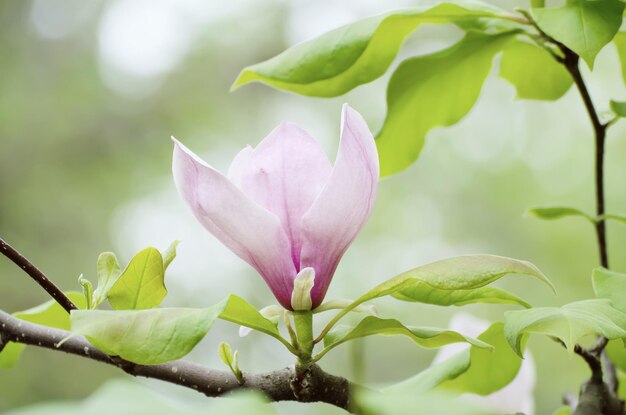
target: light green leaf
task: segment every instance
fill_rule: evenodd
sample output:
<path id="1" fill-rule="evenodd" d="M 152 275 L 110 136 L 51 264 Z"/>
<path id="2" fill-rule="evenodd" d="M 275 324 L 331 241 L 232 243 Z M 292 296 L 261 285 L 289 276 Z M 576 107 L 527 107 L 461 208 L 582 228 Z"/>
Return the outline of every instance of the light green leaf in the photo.
<path id="1" fill-rule="evenodd" d="M 622 371 L 626 371 L 626 349 L 623 338 L 609 341 L 605 349 L 611 361 L 618 369 Z"/>
<path id="2" fill-rule="evenodd" d="M 269 335 L 280 341 L 293 353 L 296 353 L 290 343 L 281 336 L 275 323 L 265 317 L 251 305 L 240 297 L 231 294 L 227 299 L 225 307 L 220 313 L 219 318 L 227 321 L 259 331 Z"/>
<path id="3" fill-rule="evenodd" d="M 533 14 L 538 25 L 543 31 L 575 52 L 585 60 L 591 68 L 597 54 L 605 45 L 611 41 L 621 26 L 624 4 L 619 0 L 567 0 L 563 7 L 553 8 L 539 8 L 533 9 Z"/>
<path id="4" fill-rule="evenodd" d="M 231 346 L 225 342 L 221 342 L 218 348 L 218 354 L 223 363 L 228 367 L 236 378 L 241 385 L 243 381 L 243 374 L 239 368 L 238 361 L 238 351 L 232 352 Z"/>
<path id="5" fill-rule="evenodd" d="M 617 101 L 611 100 L 610 103 L 611 110 L 619 117 L 623 118 L 626 117 L 626 102 L 621 101 Z"/>
<path id="6" fill-rule="evenodd" d="M 94 308 L 103 302 L 107 297 L 108 292 L 118 279 L 121 273 L 121 267 L 114 253 L 110 252 L 103 252 L 98 258 L 97 264 L 98 280 L 98 285 L 93 294 L 93 298 Z"/>
<path id="7" fill-rule="evenodd" d="M 569 407 L 567 406 L 565 406 L 560 408 L 553 413 L 553 415 L 571 415 L 571 411 Z"/>
<path id="8" fill-rule="evenodd" d="M 397 320 L 393 319 L 383 319 L 373 316 L 368 316 L 361 320 L 355 327 L 343 326 L 338 327 L 329 333 L 324 338 L 324 349 L 319 355 L 323 355 L 332 349 L 345 342 L 363 337 L 374 335 L 403 335 L 408 337 L 420 346 L 427 348 L 437 348 L 451 343 L 466 342 L 474 345 L 480 347 L 490 348 L 491 346 L 479 340 L 464 336 L 461 334 L 451 330 L 427 327 L 409 327 L 405 326 Z"/>
<path id="9" fill-rule="evenodd" d="M 409 392 L 387 393 L 383 394 L 366 388 L 362 388 L 355 391 L 351 404 L 358 409 L 358 413 L 362 413 L 366 415 L 403 415 L 407 414 L 416 415 L 487 415 L 488 412 L 479 408 L 470 402 L 460 399 L 456 396 L 438 391 L 433 391 L 422 393 Z"/>
<path id="10" fill-rule="evenodd" d="M 521 360 L 509 347 L 504 336 L 503 323 L 494 323 L 477 338 L 493 347 L 491 350 L 474 346 L 467 350 L 463 350 L 442 362 L 434 365 L 416 375 L 400 383 L 387 388 L 383 391 L 420 393 L 439 387 L 463 393 L 471 393 L 486 395 L 494 392 L 509 384 L 516 376 L 521 365 Z"/>
<path id="11" fill-rule="evenodd" d="M 484 82 L 490 71 L 494 57 L 512 37 L 511 33 L 496 35 L 486 35 L 470 31 L 461 41 L 446 50 L 429 55 L 408 59 L 401 63 L 392 76 L 387 89 L 387 115 L 383 126 L 377 137 L 377 143 L 381 168 L 381 177 L 400 172 L 416 160 L 423 146 L 427 133 L 435 127 L 453 125 L 462 119 L 471 109 L 478 98 Z"/>
<path id="12" fill-rule="evenodd" d="M 66 330 L 70 330 L 70 317 L 66 310 L 59 305 L 54 299 L 32 308 L 24 311 L 13 313 L 13 317 L 29 322 L 59 329 Z M 9 342 L 0 353 L 0 368 L 10 368 L 17 362 L 25 346 L 17 343 Z M 86 308 L 87 304 L 83 294 L 76 292 L 67 292 L 66 295 L 78 308 Z"/>
<path id="13" fill-rule="evenodd" d="M 94 304 L 92 303 L 93 299 L 93 284 L 81 274 L 79 277 L 78 281 L 81 286 L 83 290 L 83 295 L 85 299 L 86 303 L 86 308 L 89 309 L 95 308 Z"/>
<path id="14" fill-rule="evenodd" d="M 441 384 L 441 387 L 464 393 L 473 393 L 481 395 L 487 395 L 501 389 L 510 383 L 516 376 L 520 368 L 522 361 L 508 345 L 504 333 L 504 323 L 494 323 L 477 338 L 493 347 L 488 349 L 474 347 L 470 348 L 470 365 L 469 369 L 457 377 Z"/>
<path id="15" fill-rule="evenodd" d="M 167 270 L 167 269 L 171 262 L 175 259 L 176 255 L 176 251 L 177 247 L 180 242 L 181 241 L 175 240 L 170 245 L 162 254 L 164 271 Z"/>
<path id="16" fill-rule="evenodd" d="M 504 304 L 517 304 L 529 309 L 532 306 L 522 299 L 504 290 L 489 286 L 474 289 L 464 290 L 450 290 L 438 289 L 423 283 L 416 283 L 408 287 L 400 290 L 391 295 L 395 298 L 404 301 L 425 303 L 443 306 L 463 306 L 468 304 L 479 303 Z"/>
<path id="17" fill-rule="evenodd" d="M 626 84 L 626 32 L 618 32 L 615 36 L 613 40 L 617 50 L 622 70 L 622 78 Z"/>
<path id="18" fill-rule="evenodd" d="M 579 216 L 585 218 L 593 224 L 595 224 L 595 219 L 590 215 L 578 209 L 564 206 L 546 206 L 542 207 L 538 207 L 527 209 L 527 214 L 534 216 L 541 219 L 548 220 L 553 220 L 560 219 L 565 217 L 574 216 Z"/>
<path id="19" fill-rule="evenodd" d="M 396 276 L 376 286 L 339 312 L 330 322 L 329 327 L 359 305 L 377 298 L 407 290 L 417 284 L 424 284 L 438 290 L 448 290 L 448 291 L 477 289 L 485 286 L 508 274 L 526 275 L 537 279 L 545 283 L 554 291 L 554 287 L 548 278 L 535 266 L 528 262 L 499 256 L 479 254 L 481 255 L 468 255 L 449 258 L 424 265 Z"/>
<path id="20" fill-rule="evenodd" d="M 134 257 L 109 291 L 107 297 L 112 307 L 117 310 L 137 310 L 153 308 L 159 305 L 165 297 L 167 292 L 164 282 L 164 264 L 163 259 L 160 253 L 157 249 L 150 247 L 141 251 Z"/>
<path id="21" fill-rule="evenodd" d="M 178 359 L 189 353 L 206 334 L 227 303 L 223 301 L 212 307 L 200 309 L 182 308 L 165 308 L 145 310 L 114 311 L 96 310 L 82 311 L 72 311 L 71 316 L 72 334 L 85 336 L 95 347 L 110 355 L 119 356 L 134 363 L 146 365 L 154 365 Z"/>
<path id="22" fill-rule="evenodd" d="M 261 82 L 274 87 L 304 95 L 328 97 L 342 95 L 357 86 L 372 81 L 384 74 L 397 54 L 406 37 L 422 24 L 443 24 L 476 21 L 482 18 L 503 19 L 510 19 L 511 16 L 493 6 L 473 1 L 460 4 L 443 3 L 428 9 L 416 8 L 368 18 L 339 28 L 311 40 L 292 47 L 279 55 L 266 61 L 245 68 L 232 86 L 232 90 L 251 82 Z"/>
<path id="23" fill-rule="evenodd" d="M 397 384 L 390 386 L 382 391 L 386 393 L 390 392 L 419 393 L 430 391 L 446 381 L 451 380 L 459 376 L 468 370 L 470 366 L 470 349 L 459 352 L 442 362 L 433 365 L 414 376 Z"/>
<path id="24" fill-rule="evenodd" d="M 500 76 L 515 86 L 518 98 L 524 99 L 547 100 L 557 100 L 565 94 L 573 83 L 573 79 L 563 65 L 556 61 L 550 53 L 542 48 L 523 41 L 511 42 L 504 50 L 500 66 Z"/>
<path id="25" fill-rule="evenodd" d="M 559 339 L 566 347 L 571 354 L 575 345 L 584 337 L 594 335 L 602 335 L 610 340 L 618 338 L 626 337 L 626 314 L 612 307 L 609 300 L 601 299 L 593 299 L 566 304 L 560 308 L 554 307 L 544 307 L 518 311 L 509 311 L 505 313 L 505 335 L 512 348 L 521 356 L 521 342 L 524 335 L 533 333 L 546 335 Z"/>
<path id="26" fill-rule="evenodd" d="M 614 307 L 623 312 L 626 312 L 626 275 L 603 268 L 595 268 L 592 273 L 592 280 L 594 292 L 597 297 L 609 299 Z"/>

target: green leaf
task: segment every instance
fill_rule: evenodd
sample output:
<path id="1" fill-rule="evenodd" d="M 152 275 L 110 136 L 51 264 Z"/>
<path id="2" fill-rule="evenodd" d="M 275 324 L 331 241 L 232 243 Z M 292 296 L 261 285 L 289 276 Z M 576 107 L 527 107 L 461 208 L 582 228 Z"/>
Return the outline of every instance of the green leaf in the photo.
<path id="1" fill-rule="evenodd" d="M 626 337 L 626 314 L 612 307 L 609 300 L 601 299 L 593 299 L 566 304 L 560 308 L 554 307 L 544 307 L 518 311 L 509 311 L 505 313 L 505 335 L 512 348 L 521 356 L 521 343 L 523 335 L 532 333 L 541 334 L 553 337 L 561 341 L 571 354 L 575 345 L 584 337 L 594 335 L 602 335 L 610 340 L 618 338 Z"/>
<path id="2" fill-rule="evenodd" d="M 86 303 L 86 308 L 89 309 L 95 308 L 92 302 L 93 298 L 93 284 L 81 274 L 79 277 L 78 281 L 81 286 L 83 290 L 83 295 L 85 299 Z"/>
<path id="3" fill-rule="evenodd" d="M 617 101 L 611 100 L 610 103 L 611 110 L 619 117 L 623 118 L 626 117 L 626 102 L 621 101 Z"/>
<path id="4" fill-rule="evenodd" d="M 387 115 L 383 126 L 377 137 L 377 143 L 381 167 L 381 177 L 400 172 L 416 160 L 423 146 L 427 133 L 436 126 L 450 126 L 461 120 L 472 108 L 479 96 L 482 86 L 490 71 L 494 57 L 512 37 L 511 33 L 496 35 L 486 35 L 470 31 L 460 42 L 445 50 L 429 55 L 408 59 L 401 63 L 392 76 L 387 89 Z"/>
<path id="5" fill-rule="evenodd" d="M 548 278 L 535 266 L 528 262 L 497 256 L 480 254 L 482 255 L 468 255 L 449 258 L 424 265 L 396 276 L 380 284 L 367 292 L 337 314 L 328 325 L 330 326 L 356 307 L 370 300 L 410 289 L 415 285 L 424 284 L 438 290 L 448 290 L 448 291 L 477 289 L 485 286 L 508 274 L 527 275 L 535 278 L 545 283 L 554 291 L 554 287 Z"/>
<path id="6" fill-rule="evenodd" d="M 225 342 L 221 342 L 218 348 L 218 354 L 223 363 L 229 368 L 240 384 L 244 383 L 243 382 L 243 374 L 239 368 L 238 361 L 238 351 L 232 352 L 231 346 Z"/>
<path id="7" fill-rule="evenodd" d="M 571 415 L 571 411 L 569 407 L 567 406 L 565 406 L 560 408 L 553 413 L 553 415 Z"/>
<path id="8" fill-rule="evenodd" d="M 499 75 L 513 85 L 516 89 L 518 98 L 524 99 L 547 100 L 557 100 L 567 92 L 574 81 L 564 66 L 555 60 L 547 50 L 524 41 L 518 41 L 509 44 L 503 51 Z"/>
<path id="9" fill-rule="evenodd" d="M 212 307 L 200 309 L 182 308 L 165 308 L 145 310 L 113 311 L 98 310 L 72 311 L 71 316 L 72 334 L 85 336 L 95 347 L 110 355 L 119 356 L 134 363 L 146 365 L 154 365 L 178 359 L 189 353 L 206 334 L 215 320 L 223 310 L 227 302 L 223 301 Z"/>
<path id="10" fill-rule="evenodd" d="M 29 322 L 59 329 L 66 330 L 70 330 L 70 317 L 66 310 L 59 305 L 55 300 L 50 300 L 38 306 L 24 311 L 13 313 L 13 317 Z M 17 362 L 25 346 L 17 343 L 9 342 L 0 353 L 0 368 L 10 368 Z M 83 294 L 76 292 L 67 292 L 66 295 L 78 308 L 86 308 L 87 304 Z"/>
<path id="11" fill-rule="evenodd" d="M 160 253 L 157 249 L 150 247 L 139 252 L 130 262 L 124 271 L 110 289 L 107 296 L 112 307 L 116 310 L 137 310 L 153 308 L 159 305 L 165 297 L 167 292 L 164 282 L 164 262 Z"/>
<path id="12" fill-rule="evenodd" d="M 605 268 L 595 268 L 592 273 L 592 280 L 594 292 L 597 297 L 609 299 L 614 307 L 623 312 L 626 312 L 626 275 L 609 270 Z"/>
<path id="13" fill-rule="evenodd" d="M 564 6 L 556 8 L 537 8 L 533 10 L 536 22 L 543 31 L 575 52 L 584 59 L 591 68 L 598 53 L 605 45 L 611 41 L 621 26 L 624 4 L 619 0 L 567 0 Z"/>
<path id="14" fill-rule="evenodd" d="M 251 82 L 261 82 L 274 87 L 304 95 L 327 97 L 342 95 L 357 86 L 374 80 L 383 75 L 389 67 L 407 36 L 422 24 L 436 24 L 459 23 L 478 20 L 483 18 L 502 19 L 510 19 L 510 15 L 501 10 L 489 5 L 476 2 L 468 2 L 461 4 L 443 3 L 428 9 L 413 9 L 367 18 L 339 28 L 306 42 L 299 44 L 268 60 L 245 68 L 234 83 L 231 91 Z"/>
<path id="15" fill-rule="evenodd" d="M 285 345 L 293 354 L 295 351 L 289 342 L 284 339 L 280 334 L 276 325 L 270 320 L 266 318 L 250 304 L 240 297 L 231 294 L 227 300 L 225 306 L 218 318 L 265 333 L 275 338 Z"/>
<path id="16" fill-rule="evenodd" d="M 93 298 L 94 308 L 104 301 L 107 297 L 108 292 L 118 279 L 121 273 L 121 268 L 115 254 L 111 252 L 103 252 L 98 258 L 97 264 L 98 280 L 98 285 L 93 294 Z"/>
<path id="17" fill-rule="evenodd" d="M 626 32 L 618 32 L 615 36 L 613 40 L 617 50 L 622 70 L 622 79 L 626 84 Z"/>
<path id="18" fill-rule="evenodd" d="M 345 342 L 363 337 L 374 335 L 403 335 L 408 337 L 420 346 L 427 348 L 437 348 L 451 343 L 466 342 L 474 345 L 480 347 L 490 348 L 491 346 L 483 342 L 463 335 L 457 332 L 451 330 L 427 327 L 407 327 L 397 320 L 393 319 L 383 319 L 373 316 L 368 316 L 361 320 L 355 327 L 343 326 L 338 327 L 329 333 L 324 338 L 324 350 L 319 354 L 322 356 L 332 349 Z"/>
<path id="19" fill-rule="evenodd" d="M 504 333 L 504 323 L 494 323 L 477 338 L 493 347 L 488 349 L 474 347 L 470 348 L 470 365 L 469 369 L 457 377 L 441 384 L 441 387 L 464 393 L 473 393 L 481 395 L 487 395 L 501 389 L 507 385 L 516 377 L 521 365 L 522 361 L 508 345 Z"/>
<path id="20" fill-rule="evenodd" d="M 570 207 L 560 206 L 549 206 L 545 207 L 539 207 L 531 208 L 527 210 L 527 214 L 531 215 L 544 220 L 553 220 L 560 219 L 565 217 L 574 216 L 579 216 L 585 218 L 593 224 L 595 224 L 595 219 L 590 215 L 578 209 Z"/>
<path id="21" fill-rule="evenodd" d="M 517 304 L 529 309 L 532 306 L 522 299 L 504 290 L 492 287 L 484 287 L 466 290 L 450 290 L 438 289 L 423 283 L 416 283 L 408 287 L 400 290 L 391 295 L 395 298 L 404 301 L 425 303 L 443 306 L 463 306 L 468 304 L 479 303 L 504 304 Z"/>
<path id="22" fill-rule="evenodd" d="M 180 242 L 181 241 L 175 240 L 170 245 L 162 254 L 164 271 L 167 270 L 167 269 L 171 262 L 175 259 L 176 255 L 176 251 L 177 247 Z"/>
<path id="23" fill-rule="evenodd" d="M 516 377 L 521 365 L 521 360 L 509 347 L 504 336 L 504 328 L 503 323 L 494 323 L 477 338 L 493 347 L 489 349 L 473 346 L 468 350 L 464 350 L 437 364 L 433 365 L 415 376 L 382 391 L 421 393 L 438 387 L 463 393 L 473 393 L 483 395 L 487 395 L 496 391 L 509 384 Z"/>
<path id="24" fill-rule="evenodd" d="M 486 415 L 488 412 L 476 406 L 467 400 L 460 399 L 456 396 L 438 391 L 434 391 L 423 393 L 408 392 L 388 393 L 382 394 L 367 388 L 361 388 L 355 391 L 351 404 L 354 408 L 358 408 L 358 412 L 367 415 L 396 415 L 400 414 L 423 415 Z"/>
<path id="25" fill-rule="evenodd" d="M 626 348 L 623 339 L 618 339 L 609 341 L 605 349 L 611 361 L 616 367 L 622 371 L 626 371 Z"/>

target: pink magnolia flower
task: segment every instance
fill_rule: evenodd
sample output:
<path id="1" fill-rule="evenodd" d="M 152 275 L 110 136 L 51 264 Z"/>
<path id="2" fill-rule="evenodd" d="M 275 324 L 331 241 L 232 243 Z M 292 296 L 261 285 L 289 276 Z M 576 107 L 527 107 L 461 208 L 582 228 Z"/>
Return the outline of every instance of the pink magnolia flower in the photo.
<path id="1" fill-rule="evenodd" d="M 173 170 L 176 186 L 195 216 L 206 229 L 232 251 L 255 268 L 264 279 L 281 305 L 287 309 L 312 309 L 321 304 L 340 259 L 366 222 L 371 212 L 376 194 L 379 172 L 378 157 L 373 137 L 361 115 L 345 104 L 342 111 L 340 147 L 333 167 L 320 145 L 302 129 L 290 123 L 283 123 L 276 128 L 255 148 L 248 146 L 237 154 L 225 176 L 204 162 L 178 141 L 174 140 Z"/>

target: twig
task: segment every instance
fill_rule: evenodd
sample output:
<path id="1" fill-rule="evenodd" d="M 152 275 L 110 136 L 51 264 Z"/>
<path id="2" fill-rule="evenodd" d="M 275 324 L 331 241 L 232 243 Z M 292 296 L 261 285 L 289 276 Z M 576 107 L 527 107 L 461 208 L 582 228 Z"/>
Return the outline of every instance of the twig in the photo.
<path id="1" fill-rule="evenodd" d="M 289 367 L 272 372 L 257 374 L 244 373 L 244 382 L 241 386 L 231 372 L 216 370 L 184 360 L 179 360 L 157 365 L 149 366 L 134 364 L 107 355 L 94 347 L 84 337 L 72 337 L 58 346 L 59 341 L 69 336 L 69 332 L 39 325 L 20 320 L 0 310 L 0 336 L 3 340 L 35 346 L 63 352 L 107 364 L 116 366 L 131 375 L 157 379 L 195 390 L 209 397 L 217 397 L 236 390 L 249 389 L 260 391 L 273 401 L 323 402 L 348 410 L 350 406 L 350 391 L 357 387 L 344 378 L 328 374 L 317 366 L 311 365 L 303 376 L 296 377 L 294 367 Z"/>
<path id="2" fill-rule="evenodd" d="M 57 287 L 36 267 L 16 250 L 1 238 L 0 239 L 0 252 L 30 276 L 34 280 L 55 300 L 69 313 L 70 311 L 79 308 Z"/>

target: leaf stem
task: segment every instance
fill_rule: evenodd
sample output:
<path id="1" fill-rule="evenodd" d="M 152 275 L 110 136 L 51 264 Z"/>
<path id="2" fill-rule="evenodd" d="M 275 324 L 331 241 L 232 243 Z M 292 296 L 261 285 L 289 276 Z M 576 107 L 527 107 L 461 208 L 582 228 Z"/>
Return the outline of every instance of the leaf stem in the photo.
<path id="1" fill-rule="evenodd" d="M 34 265 L 4 240 L 0 237 L 0 252 L 31 277 L 36 282 L 56 301 L 69 313 L 72 310 L 78 309 L 78 307 Z"/>

